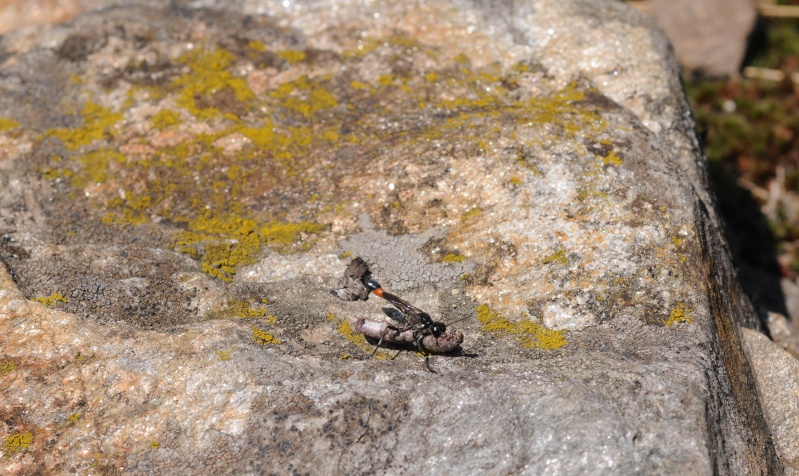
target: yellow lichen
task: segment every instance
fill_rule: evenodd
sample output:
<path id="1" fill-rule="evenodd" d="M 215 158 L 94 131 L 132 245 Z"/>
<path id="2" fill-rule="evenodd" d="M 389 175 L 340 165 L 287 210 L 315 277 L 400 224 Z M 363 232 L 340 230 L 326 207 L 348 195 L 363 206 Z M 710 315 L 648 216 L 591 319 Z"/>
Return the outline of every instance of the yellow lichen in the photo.
<path id="1" fill-rule="evenodd" d="M 18 365 L 16 361 L 9 359 L 4 360 L 0 360 L 0 375 L 2 375 L 13 371 L 17 369 Z"/>
<path id="2" fill-rule="evenodd" d="M 231 359 L 231 352 L 229 351 L 224 351 L 218 349 L 214 351 L 221 361 L 227 361 Z"/>
<path id="3" fill-rule="evenodd" d="M 172 82 L 172 86 L 178 89 L 176 103 L 198 118 L 207 119 L 220 115 L 222 111 L 210 104 L 206 104 L 213 96 L 227 90 L 231 90 L 238 101 L 245 105 L 254 100 L 256 95 L 248 88 L 246 79 L 234 76 L 229 69 L 236 59 L 235 55 L 224 49 L 218 49 L 211 51 L 200 49 L 195 49 L 182 56 L 177 60 L 189 66 L 190 72 L 177 78 Z M 203 104 L 198 104 L 197 99 L 204 99 Z"/>
<path id="4" fill-rule="evenodd" d="M 152 441 L 149 446 L 150 446 L 151 449 L 159 449 L 161 445 L 162 444 L 158 441 Z"/>
<path id="5" fill-rule="evenodd" d="M 359 81 L 353 81 L 350 83 L 350 87 L 355 90 L 373 90 L 372 86 L 367 83 L 366 83 Z"/>
<path id="6" fill-rule="evenodd" d="M 306 119 L 309 119 L 319 112 L 337 106 L 338 102 L 333 94 L 325 89 L 321 84 L 315 80 L 311 80 L 306 74 L 295 80 L 281 84 L 276 90 L 272 92 L 272 96 L 279 100 L 279 104 L 288 111 L 292 111 L 299 114 Z"/>
<path id="7" fill-rule="evenodd" d="M 365 336 L 361 333 L 355 330 L 346 319 L 342 319 L 338 326 L 338 332 L 361 350 L 370 354 L 375 351 L 375 347 L 367 341 Z M 384 350 L 378 349 L 374 354 L 375 357 L 379 359 L 385 359 L 390 358 L 390 354 Z"/>
<path id="8" fill-rule="evenodd" d="M 1 132 L 18 128 L 20 125 L 20 123 L 11 119 L 0 117 L 0 132 Z"/>
<path id="9" fill-rule="evenodd" d="M 259 329 L 255 327 L 252 327 L 253 337 L 253 341 L 258 344 L 265 346 L 270 345 L 279 345 L 283 343 L 280 340 L 271 334 L 270 334 L 264 330 Z"/>
<path id="10" fill-rule="evenodd" d="M 123 155 L 116 151 L 108 148 L 103 148 L 79 155 L 74 159 L 83 166 L 82 174 L 73 176 L 72 184 L 81 189 L 90 183 L 101 183 L 106 181 L 109 177 L 108 173 L 109 165 L 113 162 L 120 164 L 124 164 L 127 160 Z"/>
<path id="11" fill-rule="evenodd" d="M 31 431 L 13 434 L 5 439 L 4 448 L 6 455 L 12 455 L 20 451 L 27 450 L 34 440 L 34 436 Z"/>
<path id="12" fill-rule="evenodd" d="M 475 207 L 470 210 L 466 212 L 461 216 L 461 220 L 465 222 L 479 215 L 482 211 L 480 207 Z"/>
<path id="13" fill-rule="evenodd" d="M 464 255 L 453 253 L 449 253 L 441 258 L 439 261 L 443 263 L 459 263 L 467 260 L 468 258 Z"/>
<path id="14" fill-rule="evenodd" d="M 690 315 L 693 309 L 687 309 L 684 303 L 680 302 L 672 310 L 669 317 L 666 319 L 661 320 L 661 322 L 670 328 L 673 328 L 675 324 L 679 323 L 683 323 L 688 324 L 692 323 L 692 319 Z"/>
<path id="15" fill-rule="evenodd" d="M 115 113 L 105 107 L 91 101 L 87 101 L 84 105 L 80 113 L 82 119 L 82 123 L 80 127 L 72 129 L 59 128 L 49 130 L 46 135 L 58 138 L 63 142 L 67 149 L 73 150 L 85 145 L 88 145 L 95 141 L 102 139 L 108 134 L 112 134 L 112 127 L 118 122 L 123 119 L 123 113 Z"/>
<path id="16" fill-rule="evenodd" d="M 566 265 L 568 261 L 566 249 L 560 248 L 551 254 L 542 259 L 542 263 L 547 264 L 551 263 L 558 262 L 564 265 Z"/>
<path id="17" fill-rule="evenodd" d="M 323 231 L 324 226 L 307 222 L 287 223 L 274 221 L 259 227 L 256 221 L 233 215 L 217 215 L 206 211 L 188 224 L 189 231 L 177 232 L 173 246 L 178 251 L 199 257 L 202 269 L 205 273 L 225 281 L 231 281 L 238 267 L 254 263 L 260 251 L 261 245 L 269 246 L 280 252 L 287 252 L 304 237 Z"/>
<path id="18" fill-rule="evenodd" d="M 277 52 L 277 55 L 287 61 L 288 63 L 293 64 L 299 63 L 305 60 L 307 56 L 305 52 L 300 50 L 283 50 Z"/>
<path id="19" fill-rule="evenodd" d="M 35 300 L 47 306 L 53 306 L 56 302 L 60 302 L 67 303 L 68 301 L 64 296 L 59 293 L 55 293 L 51 295 L 43 297 L 37 297 Z"/>
<path id="20" fill-rule="evenodd" d="M 266 50 L 266 46 L 261 41 L 257 40 L 253 40 L 248 43 L 247 47 L 255 51 L 260 52 L 261 52 Z"/>
<path id="21" fill-rule="evenodd" d="M 493 310 L 484 304 L 476 308 L 478 321 L 482 324 L 482 330 L 486 332 L 511 334 L 523 348 L 537 348 L 551 350 L 560 348 L 568 344 L 565 337 L 567 330 L 556 331 L 548 328 L 541 324 L 530 319 L 526 319 L 519 322 L 512 322 L 505 318 L 499 313 Z"/>
<path id="22" fill-rule="evenodd" d="M 232 318 L 237 319 L 258 319 L 266 317 L 267 313 L 267 310 L 263 308 L 253 308 L 246 300 L 230 300 L 215 308 L 209 312 L 208 317 L 212 319 L 228 319 Z"/>
<path id="23" fill-rule="evenodd" d="M 617 151 L 613 150 L 606 156 L 602 158 L 603 164 L 606 165 L 611 165 L 618 166 L 622 165 L 622 158 L 618 155 Z"/>
<path id="24" fill-rule="evenodd" d="M 180 116 L 177 112 L 165 109 L 160 111 L 153 115 L 151 119 L 153 127 L 160 130 L 164 130 L 176 125 L 180 124 Z"/>

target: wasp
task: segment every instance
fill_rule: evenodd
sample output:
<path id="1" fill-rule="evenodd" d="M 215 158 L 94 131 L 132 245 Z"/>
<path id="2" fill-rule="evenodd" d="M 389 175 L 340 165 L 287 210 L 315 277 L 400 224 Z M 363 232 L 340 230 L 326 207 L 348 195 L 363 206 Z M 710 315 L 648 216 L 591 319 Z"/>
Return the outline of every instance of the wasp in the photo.
<path id="1" fill-rule="evenodd" d="M 463 341 L 463 334 L 459 331 L 448 331 L 445 323 L 433 319 L 430 315 L 401 298 L 387 291 L 372 277 L 367 264 L 360 258 L 355 258 L 348 266 L 339 284 L 339 288 L 330 292 L 343 300 L 367 300 L 370 293 L 387 301 L 401 313 L 401 317 L 393 317 L 398 325 L 382 321 L 359 318 L 354 321 L 355 328 L 367 336 L 378 340 L 373 356 L 384 342 L 408 344 L 413 344 L 417 349 L 425 354 L 425 362 L 428 370 L 433 372 L 429 364 L 429 353 L 446 353 L 456 350 Z"/>

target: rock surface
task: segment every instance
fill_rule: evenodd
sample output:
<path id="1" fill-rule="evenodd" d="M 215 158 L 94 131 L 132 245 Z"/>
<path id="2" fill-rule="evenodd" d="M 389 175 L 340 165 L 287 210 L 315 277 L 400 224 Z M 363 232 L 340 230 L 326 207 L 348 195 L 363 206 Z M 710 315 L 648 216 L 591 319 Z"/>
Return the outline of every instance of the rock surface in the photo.
<path id="1" fill-rule="evenodd" d="M 673 44 L 677 56 L 686 69 L 694 73 L 713 77 L 737 75 L 740 71 L 757 18 L 756 3 L 750 0 L 651 0 L 649 11 L 658 21 Z"/>
<path id="2" fill-rule="evenodd" d="M 743 335 L 743 343 L 752 365 L 767 422 L 771 430 L 777 452 L 785 466 L 785 474 L 792 475 L 799 474 L 799 402 L 799 361 L 779 346 L 760 333 L 745 328 Z"/>
<path id="3" fill-rule="evenodd" d="M 0 378 L 4 469 L 13 474 L 62 473 L 220 473 L 778 474 L 781 470 L 740 342 L 739 325 L 757 327 L 757 320 L 734 277 L 704 176 L 704 165 L 667 42 L 647 18 L 617 1 L 545 1 L 519 5 L 513 2 L 208 2 L 203 9 L 158 1 L 82 15 L 71 24 L 2 37 L 1 49 L 9 52 L 0 69 L 0 256 L 9 273 L 0 270 Z M 353 254 L 369 260 L 376 280 L 441 320 L 465 334 L 462 353 L 431 358 L 432 375 L 415 352 L 378 351 L 351 329 L 355 319 L 383 316 L 378 300 L 343 302 L 329 294 Z"/>

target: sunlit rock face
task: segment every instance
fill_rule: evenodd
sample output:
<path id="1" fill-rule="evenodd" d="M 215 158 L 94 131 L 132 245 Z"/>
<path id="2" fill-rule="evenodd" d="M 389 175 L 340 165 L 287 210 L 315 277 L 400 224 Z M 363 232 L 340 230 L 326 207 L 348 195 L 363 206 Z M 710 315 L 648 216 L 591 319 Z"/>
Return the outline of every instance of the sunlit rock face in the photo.
<path id="1" fill-rule="evenodd" d="M 0 260 L 0 336 L 4 464 L 14 473 L 91 471 L 96 468 L 125 473 L 298 473 L 765 474 L 779 467 L 739 343 L 738 326 L 755 322 L 734 280 L 704 179 L 704 166 L 669 46 L 647 19 L 617 1 L 508 3 L 442 2 L 209 2 L 204 6 L 114 6 L 41 31 L 8 34 L 0 44 L 8 55 L 0 66 Z M 352 327 L 355 320 L 400 318 L 379 297 L 346 302 L 329 293 L 353 257 L 363 257 L 382 286 L 465 335 L 460 351 L 429 358 L 432 374 L 411 345 L 378 350 Z"/>

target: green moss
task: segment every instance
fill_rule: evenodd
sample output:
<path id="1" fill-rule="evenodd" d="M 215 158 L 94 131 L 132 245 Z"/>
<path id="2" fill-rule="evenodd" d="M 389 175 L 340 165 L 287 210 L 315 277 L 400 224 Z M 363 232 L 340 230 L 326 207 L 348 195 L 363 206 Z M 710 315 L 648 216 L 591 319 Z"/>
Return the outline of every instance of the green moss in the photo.
<path id="1" fill-rule="evenodd" d="M 67 149 L 73 150 L 83 146 L 91 144 L 95 141 L 103 139 L 107 134 L 111 135 L 113 126 L 118 122 L 123 119 L 123 113 L 114 113 L 111 110 L 91 101 L 87 101 L 84 105 L 80 113 L 82 120 L 82 124 L 79 128 L 69 129 L 61 128 L 51 129 L 46 132 L 47 136 L 59 138 L 64 144 Z"/>
<path id="2" fill-rule="evenodd" d="M 0 117 L 0 132 L 2 132 L 18 128 L 20 125 L 20 123 L 11 119 Z"/>
<path id="3" fill-rule="evenodd" d="M 56 302 L 60 302 L 67 303 L 68 301 L 64 296 L 59 293 L 55 293 L 51 295 L 44 297 L 37 297 L 35 300 L 47 306 L 53 306 Z"/>
<path id="4" fill-rule="evenodd" d="M 560 248 L 553 253 L 549 255 L 542 259 L 542 263 L 547 264 L 551 263 L 558 262 L 564 265 L 566 265 L 568 261 L 567 254 L 566 250 L 564 248 Z"/>
<path id="5" fill-rule="evenodd" d="M 689 324 L 693 322 L 693 321 L 690 315 L 693 309 L 687 309 L 684 303 L 680 302 L 675 308 L 673 308 L 668 318 L 661 321 L 664 324 L 670 328 L 673 328 L 675 324 L 682 323 Z"/>
<path id="6" fill-rule="evenodd" d="M 34 436 L 31 431 L 13 434 L 6 439 L 4 445 L 4 450 L 7 455 L 12 455 L 21 451 L 27 450 L 34 440 Z"/>
<path id="7" fill-rule="evenodd" d="M 281 341 L 271 334 L 263 330 L 254 327 L 252 328 L 253 336 L 253 341 L 258 344 L 265 346 L 272 345 L 281 345 L 283 341 Z"/>
<path id="8" fill-rule="evenodd" d="M 487 332 L 512 335 L 523 348 L 536 348 L 548 350 L 558 349 L 568 344 L 565 337 L 567 330 L 558 331 L 547 328 L 541 324 L 528 319 L 518 322 L 512 322 L 483 303 L 476 309 L 478 321 L 482 324 L 482 331 Z"/>
<path id="9" fill-rule="evenodd" d="M 154 114 L 151 120 L 153 127 L 160 130 L 164 130 L 179 124 L 181 123 L 180 116 L 177 112 L 165 109 L 158 112 L 159 113 Z"/>
<path id="10" fill-rule="evenodd" d="M 6 359 L 4 360 L 0 360 L 0 375 L 2 375 L 13 371 L 17 369 L 18 365 L 16 361 L 11 359 Z"/>

